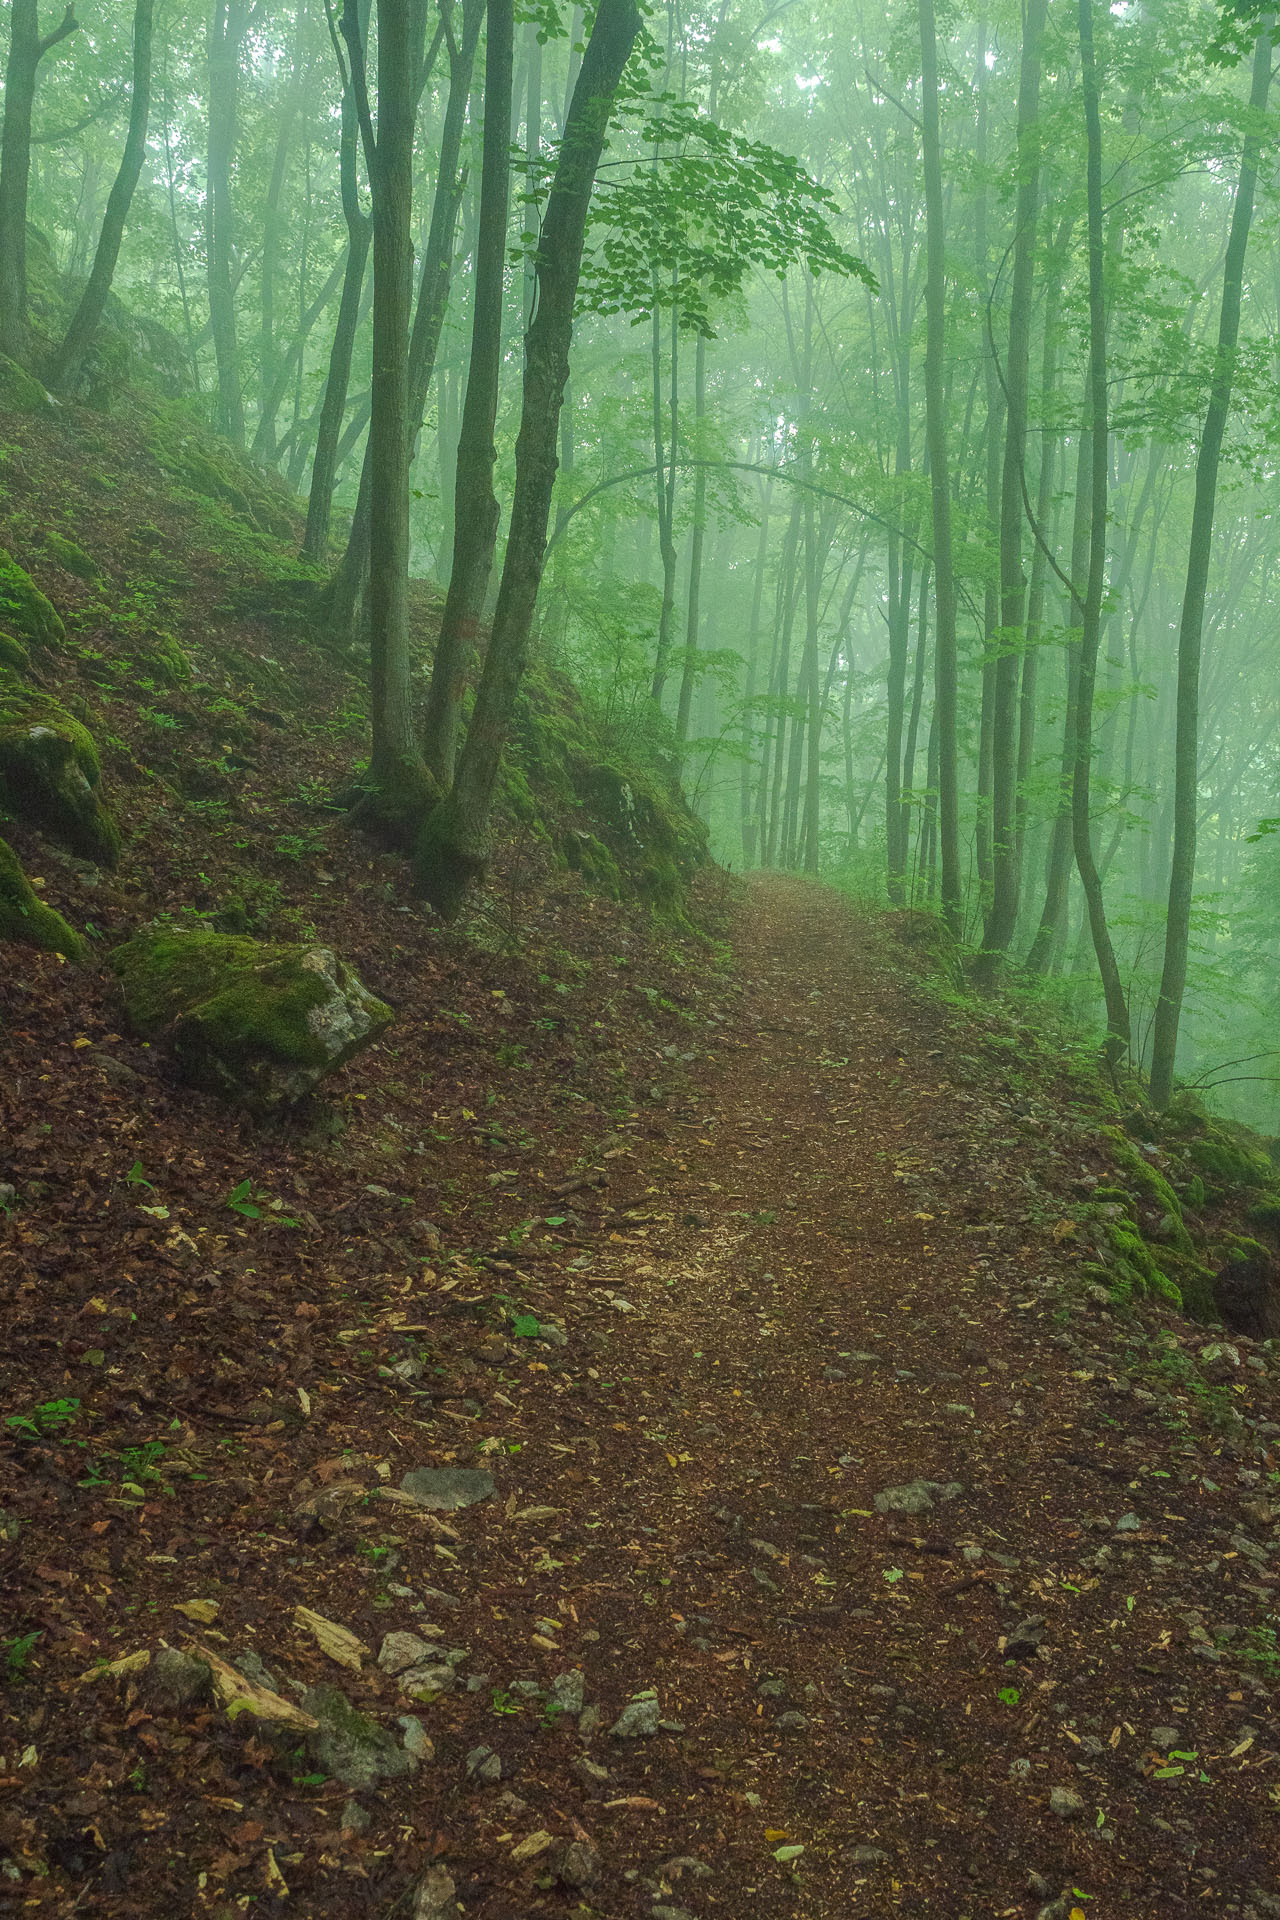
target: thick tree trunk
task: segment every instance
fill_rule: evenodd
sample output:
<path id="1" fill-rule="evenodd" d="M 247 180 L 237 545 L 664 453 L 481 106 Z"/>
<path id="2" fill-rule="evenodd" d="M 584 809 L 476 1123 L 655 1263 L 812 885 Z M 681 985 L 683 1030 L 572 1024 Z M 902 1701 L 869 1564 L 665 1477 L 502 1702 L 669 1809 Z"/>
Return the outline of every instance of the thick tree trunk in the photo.
<path id="1" fill-rule="evenodd" d="M 490 815 L 499 768 L 524 667 L 545 555 L 548 523 L 556 470 L 559 414 L 568 375 L 574 311 L 592 192 L 617 89 L 641 24 L 635 0 L 600 0 L 574 93 L 543 223 L 536 261 L 537 301 L 528 334 L 510 528 L 495 616 L 475 706 L 450 794 L 428 820 L 418 847 L 418 872 L 424 888 L 442 914 L 456 913 L 470 884 L 484 869 L 488 857 Z"/>
<path id="2" fill-rule="evenodd" d="M 956 711 L 957 672 L 956 623 L 944 375 L 945 328 L 944 231 L 939 122 L 935 0 L 918 0 L 922 59 L 922 106 L 927 245 L 925 392 L 933 520 L 933 563 L 935 582 L 935 704 L 933 729 L 937 736 L 939 839 L 941 859 L 941 906 L 953 934 L 960 933 L 962 908 L 959 839 Z"/>
<path id="3" fill-rule="evenodd" d="M 73 391 L 105 310 L 133 196 L 144 164 L 151 95 L 154 0 L 136 0 L 133 24 L 133 68 L 129 126 L 119 170 L 111 188 L 89 278 L 64 339 L 49 363 L 45 378 L 53 392 Z"/>
<path id="4" fill-rule="evenodd" d="M 992 723 L 991 903 L 986 916 L 977 978 L 992 984 L 1016 929 L 1020 886 L 1017 826 L 1018 756 L 1018 696 L 1025 637 L 1026 588 L 1022 551 L 1033 276 L 1039 199 L 1038 113 L 1041 49 L 1048 0 L 1029 0 L 1024 25 L 1019 89 L 1017 138 L 1018 180 L 1005 380 L 1006 418 L 999 519 L 1000 619 L 993 676 Z"/>
<path id="5" fill-rule="evenodd" d="M 249 16 L 248 0 L 215 0 L 208 36 L 207 176 L 205 213 L 208 297 L 218 382 L 215 425 L 226 437 L 242 447 L 245 440 L 245 420 L 233 284 L 233 209 L 231 171 L 238 136 L 239 60 Z"/>
<path id="6" fill-rule="evenodd" d="M 1100 105 L 1093 49 L 1092 0 L 1079 0 L 1079 30 L 1086 129 L 1089 286 L 1090 539 L 1088 576 L 1082 611 L 1072 792 L 1072 840 L 1106 1004 L 1108 1033 L 1107 1054 L 1114 1067 L 1131 1045 L 1128 1008 L 1107 925 L 1102 889 L 1093 853 L 1090 796 L 1093 703 L 1105 576 L 1109 454 Z"/>
<path id="7" fill-rule="evenodd" d="M 12 0 L 9 50 L 5 73 L 3 130 L 0 134 L 0 354 L 21 362 L 28 356 L 28 325 L 26 231 L 31 159 L 32 120 L 38 68 L 46 53 L 79 27 L 70 3 L 59 26 L 42 38 L 39 31 L 38 0 Z"/>
<path id="8" fill-rule="evenodd" d="M 509 207 L 509 126 L 513 82 L 514 0 L 488 0 L 482 174 L 477 235 L 471 352 L 456 460 L 453 554 L 446 602 L 435 658 L 424 723 L 424 749 L 428 768 L 445 793 L 453 781 L 461 703 L 488 589 L 501 513 L 493 484 L 496 455 L 494 437 L 501 368 L 504 275 Z"/>
<path id="9" fill-rule="evenodd" d="M 1179 1026 L 1187 972 L 1189 935 L 1195 873 L 1198 803 L 1199 688 L 1204 614 L 1221 448 L 1231 399 L 1240 316 L 1243 274 L 1254 205 L 1260 148 L 1259 134 L 1251 128 L 1245 137 L 1226 253 L 1216 358 L 1203 432 L 1197 457 L 1193 516 L 1179 632 L 1174 762 L 1173 842 L 1163 967 L 1153 1029 L 1151 1096 L 1157 1106 L 1166 1107 L 1172 1096 Z M 1270 86 L 1272 53 L 1271 17 L 1267 16 L 1255 47 L 1249 108 L 1260 118 L 1265 110 Z"/>

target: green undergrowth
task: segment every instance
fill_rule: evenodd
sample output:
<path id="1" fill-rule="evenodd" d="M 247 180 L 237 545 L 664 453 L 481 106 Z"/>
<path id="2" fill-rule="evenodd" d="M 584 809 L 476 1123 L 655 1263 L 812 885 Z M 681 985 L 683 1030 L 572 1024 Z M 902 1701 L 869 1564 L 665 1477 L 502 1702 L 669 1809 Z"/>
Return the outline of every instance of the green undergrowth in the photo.
<path id="1" fill-rule="evenodd" d="M 1202 1322 L 1230 1321 L 1244 1331 L 1267 1332 L 1280 1318 L 1280 1170 L 1266 1141 L 1242 1125 L 1214 1114 L 1198 1095 L 1182 1090 L 1163 1114 L 1150 1105 L 1137 1075 L 1110 1074 L 1095 1036 L 1083 1033 L 1070 1005 L 1049 985 L 1008 980 L 997 997 L 980 996 L 967 982 L 960 950 L 939 915 L 912 909 L 882 912 L 881 923 L 896 952 L 907 956 L 927 991 L 955 1015 L 954 1035 L 968 1035 L 972 1065 L 983 1077 L 997 1072 L 1003 1089 L 1021 1101 L 1047 1104 L 1059 1118 L 1077 1165 L 1094 1169 L 1075 1186 L 1064 1214 L 1086 1278 L 1106 1288 L 1111 1304 L 1123 1310 L 1145 1299 Z"/>

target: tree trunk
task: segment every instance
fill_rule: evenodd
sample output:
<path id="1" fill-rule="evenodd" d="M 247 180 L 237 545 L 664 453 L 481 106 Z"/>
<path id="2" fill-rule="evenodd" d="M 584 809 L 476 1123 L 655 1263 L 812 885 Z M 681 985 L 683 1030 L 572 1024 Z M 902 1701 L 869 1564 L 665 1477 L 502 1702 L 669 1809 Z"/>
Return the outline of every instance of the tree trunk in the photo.
<path id="1" fill-rule="evenodd" d="M 424 729 L 424 749 L 428 768 L 445 793 L 452 783 L 461 703 L 488 589 L 501 513 L 493 483 L 496 454 L 494 438 L 501 369 L 504 275 L 509 207 L 509 126 L 513 80 L 514 0 L 488 0 L 482 170 L 476 251 L 471 353 L 456 460 L 453 554 L 447 596 L 429 690 Z"/>
<path id="2" fill-rule="evenodd" d="M 38 68 L 46 53 L 80 26 L 69 3 L 60 26 L 42 38 L 39 31 L 38 0 L 12 0 L 10 43 L 5 73 L 3 130 L 0 134 L 0 353 L 19 362 L 25 360 L 29 347 L 26 254 L 26 227 L 30 175 L 32 119 Z"/>
<path id="3" fill-rule="evenodd" d="M 678 319 L 676 307 L 672 307 L 670 354 L 670 418 L 671 432 L 669 465 L 663 458 L 661 354 L 661 312 L 655 290 L 651 330 L 651 365 L 653 432 L 655 454 L 656 506 L 663 584 L 651 695 L 654 705 L 661 705 L 669 668 L 670 638 L 674 611 L 677 556 L 674 540 L 674 511 L 679 430 L 678 409 Z"/>
<path id="4" fill-rule="evenodd" d="M 151 95 L 153 0 L 136 0 L 133 24 L 133 70 L 129 126 L 121 162 L 108 198 L 91 272 L 66 335 L 49 364 L 46 374 L 47 384 L 55 392 L 73 391 L 100 323 L 112 283 L 131 203 L 144 164 Z"/>
<path id="5" fill-rule="evenodd" d="M 369 592 L 372 749 L 369 777 L 395 810 L 421 799 L 425 776 L 415 737 L 411 700 L 407 589 L 409 550 L 409 327 L 412 298 L 412 165 L 417 96 L 416 80 L 421 48 L 416 28 L 417 0 L 378 0 L 378 98 L 376 142 L 366 133 L 372 191 L 374 280 L 371 413 L 369 439 Z M 358 94 L 364 92 L 361 120 L 369 128 L 363 60 L 349 4 L 343 20 Z"/>
<path id="6" fill-rule="evenodd" d="M 450 794 L 429 818 L 419 845 L 418 874 L 426 892 L 443 915 L 456 914 L 469 886 L 486 867 L 493 793 L 523 670 L 545 556 L 548 521 L 556 471 L 559 412 L 568 375 L 574 311 L 592 192 L 618 85 L 641 24 L 635 0 L 600 0 L 570 108 L 536 254 L 537 301 L 528 333 L 510 527 L 494 621 L 475 706 Z"/>
<path id="7" fill-rule="evenodd" d="M 699 465 L 695 471 L 693 514 L 686 614 L 686 638 L 676 718 L 676 739 L 682 747 L 688 738 L 693 691 L 697 674 L 697 656 L 699 636 L 701 585 L 706 526 L 707 473 L 705 466 Z M 701 332 L 697 339 L 695 356 L 694 453 L 700 459 L 703 453 L 701 436 L 705 413 L 705 372 L 706 342 Z"/>
<path id="8" fill-rule="evenodd" d="M 1093 702 L 1105 576 L 1109 465 L 1101 126 L 1093 43 L 1092 0 L 1079 0 L 1079 30 L 1086 129 L 1089 291 L 1090 536 L 1088 578 L 1082 610 L 1072 794 L 1072 840 L 1106 1004 L 1108 1033 L 1107 1054 L 1113 1067 L 1130 1049 L 1130 1033 L 1128 1009 L 1107 925 L 1102 889 L 1093 853 L 1090 802 Z"/>
<path id="9" fill-rule="evenodd" d="M 925 391 L 933 524 L 933 563 L 935 582 L 935 704 L 933 729 L 937 736 L 939 829 L 942 910 L 953 933 L 960 934 L 962 909 L 959 840 L 956 714 L 956 610 L 953 566 L 944 368 L 945 332 L 944 229 L 939 124 L 935 0 L 918 0 L 922 59 L 922 104 L 927 253 Z"/>
<path id="10" fill-rule="evenodd" d="M 206 224 L 207 276 L 211 325 L 218 379 L 215 421 L 218 430 L 238 446 L 245 444 L 245 422 L 232 273 L 233 229 L 231 170 L 237 140 L 240 55 L 249 17 L 248 0 L 215 0 L 208 36 L 208 90 Z"/>
<path id="11" fill-rule="evenodd" d="M 805 776 L 802 844 L 804 870 L 811 875 L 818 875 L 820 859 L 819 827 L 820 823 L 821 740 L 823 702 L 819 670 L 819 619 L 823 554 L 820 550 L 812 492 L 806 492 L 805 533 L 805 552 L 806 622 L 802 677 L 807 708 L 807 756 Z"/>
<path id="12" fill-rule="evenodd" d="M 753 723 L 759 667 L 761 609 L 768 553 L 772 481 L 766 483 L 762 499 L 760 527 L 754 571 L 741 737 L 740 792 L 740 829 L 744 864 L 748 869 L 755 864 L 759 836 L 759 815 L 753 804 L 756 769 L 752 761 Z"/>
<path id="13" fill-rule="evenodd" d="M 1252 126 L 1244 141 L 1224 267 L 1217 350 L 1204 428 L 1197 457 L 1193 515 L 1179 633 L 1175 732 L 1173 841 L 1163 968 L 1153 1030 L 1151 1096 L 1157 1107 L 1167 1106 L 1171 1098 L 1182 1003 L 1185 988 L 1195 871 L 1198 803 L 1199 687 L 1205 603 L 1221 448 L 1230 405 L 1239 327 L 1243 274 L 1253 210 L 1261 139 Z M 1270 86 L 1272 51 L 1271 17 L 1267 16 L 1255 47 L 1249 109 L 1260 118 L 1265 110 Z"/>
<path id="14" fill-rule="evenodd" d="M 1042 977 L 1049 973 L 1066 916 L 1072 853 L 1072 791 L 1076 752 L 1079 663 L 1079 634 L 1084 604 L 1078 586 L 1087 577 L 1090 516 L 1091 437 L 1086 427 L 1081 433 L 1077 448 L 1074 513 L 1069 575 L 1078 588 L 1069 597 L 1068 632 L 1078 637 L 1069 640 L 1064 653 L 1067 683 L 1058 802 L 1052 825 L 1046 871 L 1045 898 L 1040 921 L 1025 963 L 1027 972 Z"/>
<path id="15" fill-rule="evenodd" d="M 405 409 L 407 447 L 410 462 L 422 422 L 450 290 L 457 219 L 465 184 L 461 155 L 474 60 L 484 13 L 484 0 L 463 0 L 461 35 L 449 45 L 450 86 L 442 130 L 435 189 L 409 344 Z M 326 613 L 334 634 L 352 640 L 358 632 L 369 579 L 371 530 L 370 468 L 373 453 L 371 432 L 346 550 L 328 588 Z M 415 79 L 413 105 L 414 117 L 421 89 Z"/>
<path id="16" fill-rule="evenodd" d="M 1041 48 L 1048 0 L 1028 0 L 1023 37 L 1018 105 L 1017 146 L 1018 181 L 1005 381 L 1006 421 L 999 518 L 1000 616 L 992 702 L 992 895 L 984 926 L 977 978 L 992 984 L 1016 929 L 1020 886 L 1017 827 L 1017 781 L 1018 697 L 1025 634 L 1026 592 L 1022 548 L 1033 276 L 1039 199 L 1038 114 Z"/>

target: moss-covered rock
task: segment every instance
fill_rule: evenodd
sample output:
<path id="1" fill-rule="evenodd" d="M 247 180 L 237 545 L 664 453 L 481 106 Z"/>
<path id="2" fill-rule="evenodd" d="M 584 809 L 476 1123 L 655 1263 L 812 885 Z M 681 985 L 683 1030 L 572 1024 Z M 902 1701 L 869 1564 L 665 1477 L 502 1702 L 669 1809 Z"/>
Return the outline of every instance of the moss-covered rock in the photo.
<path id="1" fill-rule="evenodd" d="M 60 703 L 40 691 L 24 686 L 14 675 L 0 670 L 0 801 L 16 816 L 63 842 L 73 852 L 104 866 L 115 866 L 120 851 L 120 832 L 100 796 L 101 767 L 91 734 Z"/>
<path id="2" fill-rule="evenodd" d="M 7 669 L 16 673 L 22 673 L 28 670 L 30 663 L 30 657 L 26 647 L 20 641 L 10 634 L 0 629 L 0 669 Z"/>
<path id="3" fill-rule="evenodd" d="M 1204 1178 L 1206 1193 L 1213 1197 L 1222 1198 L 1233 1189 L 1260 1190 L 1272 1185 L 1276 1170 L 1263 1149 L 1250 1143 L 1243 1128 L 1238 1130 L 1225 1123 L 1215 1122 L 1203 1133 L 1190 1139 L 1186 1145 L 1189 1156 Z"/>
<path id="4" fill-rule="evenodd" d="M 168 632 L 159 632 L 150 636 L 135 649 L 135 657 L 143 675 L 167 686 L 176 686 L 191 679 L 192 669 L 189 658 L 176 638 Z"/>
<path id="5" fill-rule="evenodd" d="M 112 955 L 112 966 L 120 978 L 130 1022 L 145 1038 L 166 1040 L 188 1080 L 261 1110 L 298 1100 L 378 1036 L 391 1023 L 392 1013 L 331 950 L 316 945 L 271 945 L 248 938 L 204 932 L 146 932 L 136 936 Z"/>
<path id="6" fill-rule="evenodd" d="M 85 942 L 58 913 L 39 899 L 12 850 L 5 841 L 0 840 L 0 939 L 15 941 L 49 952 L 60 953 L 73 961 L 83 961 L 87 951 Z"/>
<path id="7" fill-rule="evenodd" d="M 55 530 L 49 529 L 43 535 L 44 548 L 52 561 L 64 571 L 87 582 L 96 582 L 103 577 L 101 568 L 96 560 L 75 542 Z"/>
<path id="8" fill-rule="evenodd" d="M 65 639 L 65 626 L 53 605 L 6 550 L 0 548 L 0 619 L 23 639 L 38 646 L 55 646 Z"/>
<path id="9" fill-rule="evenodd" d="M 57 409 L 48 391 L 28 372 L 7 356 L 0 355 L 0 408 L 7 411 L 51 414 Z"/>
<path id="10" fill-rule="evenodd" d="M 1169 1180 L 1147 1159 L 1121 1127 L 1103 1127 L 1100 1135 L 1108 1144 L 1111 1157 L 1124 1176 L 1127 1187 L 1135 1196 L 1158 1208 L 1164 1225 L 1162 1235 L 1177 1252 L 1189 1257 L 1194 1256 L 1194 1245 L 1183 1221 L 1181 1204 Z"/>
<path id="11" fill-rule="evenodd" d="M 1231 1236 L 1225 1259 L 1213 1282 L 1213 1299 L 1218 1312 L 1230 1328 L 1256 1338 L 1280 1337 L 1280 1280 L 1273 1257 L 1259 1242 L 1240 1236 Z"/>

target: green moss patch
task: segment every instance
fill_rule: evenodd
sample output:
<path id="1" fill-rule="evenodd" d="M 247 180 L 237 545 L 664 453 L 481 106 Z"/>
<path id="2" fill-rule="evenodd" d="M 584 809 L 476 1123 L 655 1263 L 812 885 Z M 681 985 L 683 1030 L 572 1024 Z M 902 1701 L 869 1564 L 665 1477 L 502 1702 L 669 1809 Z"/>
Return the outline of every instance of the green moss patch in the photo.
<path id="1" fill-rule="evenodd" d="M 43 543 L 50 560 L 64 571 L 86 582 L 96 582 L 102 578 L 102 570 L 95 559 L 76 543 L 55 530 L 47 530 L 43 535 Z"/>
<path id="2" fill-rule="evenodd" d="M 59 702 L 39 691 L 25 686 L 12 674 L 0 670 L 0 801 L 16 816 L 59 840 L 73 852 L 104 866 L 115 866 L 120 851 L 120 832 L 99 794 L 101 768 L 92 735 Z"/>
<path id="3" fill-rule="evenodd" d="M 85 942 L 58 913 L 40 900 L 9 845 L 0 839 L 0 939 L 15 941 L 49 952 L 60 953 L 70 960 L 83 961 L 87 951 Z"/>
<path id="4" fill-rule="evenodd" d="M 143 1037 L 167 1041 L 186 1077 L 194 1083 L 257 1107 L 272 1107 L 298 1099 L 373 1040 L 392 1020 L 392 1010 L 366 990 L 351 969 L 323 947 L 270 945 L 250 938 L 204 932 L 141 933 L 113 954 L 111 963 L 120 979 L 130 1022 Z"/>
<path id="5" fill-rule="evenodd" d="M 52 414 L 55 410 L 55 404 L 46 389 L 28 372 L 7 356 L 0 355 L 0 408 L 8 411 Z"/>
<path id="6" fill-rule="evenodd" d="M 26 647 L 20 641 L 10 634 L 0 630 L 0 667 L 16 673 L 22 673 L 28 670 L 30 665 L 30 657 Z"/>
<path id="7" fill-rule="evenodd" d="M 0 549 L 0 621 L 25 641 L 41 646 L 59 645 L 65 639 L 65 628 L 57 611 L 24 570 L 4 549 Z"/>

